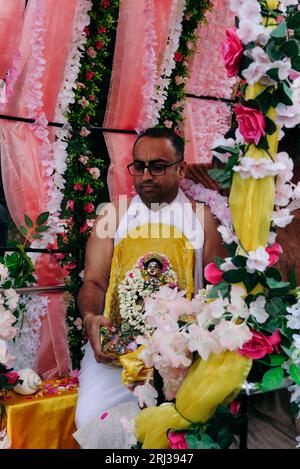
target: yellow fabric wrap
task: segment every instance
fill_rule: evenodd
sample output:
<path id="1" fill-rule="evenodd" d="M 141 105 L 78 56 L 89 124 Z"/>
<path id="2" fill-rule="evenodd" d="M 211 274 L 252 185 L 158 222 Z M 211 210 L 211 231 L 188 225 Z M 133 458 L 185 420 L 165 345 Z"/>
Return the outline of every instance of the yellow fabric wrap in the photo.
<path id="1" fill-rule="evenodd" d="M 142 410 L 135 420 L 137 438 L 143 445 L 143 449 L 165 449 L 169 447 L 167 435 L 168 430 L 187 430 L 192 423 L 205 422 L 212 417 L 217 406 L 221 403 L 227 404 L 233 400 L 239 392 L 250 370 L 252 364 L 251 360 L 234 352 L 227 351 L 220 354 L 211 354 L 207 360 L 196 359 L 191 366 L 185 379 L 178 391 L 175 404 L 162 405 L 158 407 L 150 407 Z"/>
<path id="2" fill-rule="evenodd" d="M 139 354 L 145 346 L 140 346 L 136 351 L 118 356 L 123 369 L 121 378 L 123 383 L 127 386 L 136 382 L 146 381 L 148 375 L 151 373 L 150 378 L 152 377 L 153 373 L 153 368 L 145 368 L 143 360 L 139 358 Z"/>
<path id="3" fill-rule="evenodd" d="M 242 179 L 238 173 L 234 173 L 229 200 L 229 204 L 231 211 L 235 232 L 243 248 L 247 250 L 255 250 L 260 246 L 266 246 L 269 236 L 271 219 L 274 206 L 275 186 L 274 177 L 270 176 L 260 179 Z M 270 158 L 265 150 L 259 149 L 252 143 L 244 155 L 255 159 L 266 158 Z M 266 136 L 270 147 L 269 152 L 273 159 L 276 159 L 278 143 L 278 127 L 276 131 L 272 136 Z M 247 87 L 246 94 L 246 99 L 253 99 L 264 90 L 264 86 L 257 84 Z M 273 121 L 275 118 L 275 111 L 272 107 L 267 114 Z"/>
<path id="4" fill-rule="evenodd" d="M 5 409 L 7 433 L 12 443 L 12 449 L 80 449 L 78 444 L 72 435 L 76 430 L 74 419 L 77 396 L 77 390 L 63 392 L 53 395 L 47 394 L 44 396 L 24 396 L 18 395 L 13 392 L 9 393 L 8 400 L 3 401 L 2 408 Z M 51 384 L 55 380 L 48 380 L 42 384 Z"/>

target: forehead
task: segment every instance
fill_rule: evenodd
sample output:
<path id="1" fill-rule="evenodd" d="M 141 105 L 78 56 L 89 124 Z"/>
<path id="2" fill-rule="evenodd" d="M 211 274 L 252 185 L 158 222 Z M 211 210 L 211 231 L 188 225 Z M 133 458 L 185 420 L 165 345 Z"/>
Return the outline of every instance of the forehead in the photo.
<path id="1" fill-rule="evenodd" d="M 152 160 L 162 159 L 167 161 L 171 161 L 176 160 L 176 151 L 172 143 L 169 139 L 165 138 L 156 138 L 145 136 L 140 138 L 140 139 L 136 144 L 133 151 L 133 159 L 143 160 L 147 161 Z"/>

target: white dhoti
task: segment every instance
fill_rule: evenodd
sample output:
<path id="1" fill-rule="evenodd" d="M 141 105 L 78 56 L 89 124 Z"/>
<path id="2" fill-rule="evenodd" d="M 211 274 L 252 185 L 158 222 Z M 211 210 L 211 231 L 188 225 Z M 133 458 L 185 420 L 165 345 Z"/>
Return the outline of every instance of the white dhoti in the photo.
<path id="1" fill-rule="evenodd" d="M 137 397 L 135 397 L 121 381 L 121 377 L 122 367 L 115 367 L 96 362 L 93 351 L 89 343 L 87 343 L 84 357 L 82 361 L 79 377 L 79 385 L 77 405 L 75 417 L 75 421 L 77 429 L 81 428 L 94 417 L 98 415 L 100 420 L 100 416 L 111 408 L 121 403 L 131 401 L 137 402 Z"/>

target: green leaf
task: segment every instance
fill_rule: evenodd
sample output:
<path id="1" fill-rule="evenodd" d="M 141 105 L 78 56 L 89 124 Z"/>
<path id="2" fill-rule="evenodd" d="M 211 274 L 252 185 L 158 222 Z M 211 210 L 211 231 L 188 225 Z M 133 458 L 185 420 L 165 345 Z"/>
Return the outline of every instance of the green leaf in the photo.
<path id="1" fill-rule="evenodd" d="M 211 299 L 217 298 L 219 293 L 220 293 L 223 298 L 228 295 L 230 287 L 230 285 L 226 282 L 222 282 L 212 287 L 207 297 Z"/>
<path id="2" fill-rule="evenodd" d="M 266 276 L 274 279 L 278 281 L 280 281 L 282 280 L 282 276 L 280 272 L 277 268 L 273 267 L 269 267 L 271 268 L 267 268 L 265 272 Z"/>
<path id="3" fill-rule="evenodd" d="M 299 54 L 299 48 L 298 41 L 294 39 L 291 39 L 282 44 L 280 48 L 284 52 L 286 56 L 293 58 L 293 57 L 297 57 Z"/>
<path id="4" fill-rule="evenodd" d="M 278 367 L 267 371 L 263 376 L 261 387 L 262 391 L 265 392 L 278 388 L 281 386 L 283 381 L 284 375 L 283 369 L 279 367 Z"/>
<path id="5" fill-rule="evenodd" d="M 265 115 L 269 109 L 271 105 L 272 95 L 270 92 L 269 88 L 266 88 L 263 92 L 256 97 L 256 100 L 259 101 L 260 106 L 261 110 Z"/>
<path id="6" fill-rule="evenodd" d="M 226 282 L 231 283 L 239 283 L 243 281 L 245 277 L 246 274 L 245 269 L 239 269 L 241 268 L 238 269 L 230 270 L 226 272 L 223 273 L 223 278 Z"/>
<path id="7" fill-rule="evenodd" d="M 259 141 L 258 145 L 257 143 L 257 148 L 259 148 L 267 151 L 269 148 L 268 140 L 267 140 L 266 136 L 263 136 Z"/>
<path id="8" fill-rule="evenodd" d="M 294 265 L 290 272 L 289 272 L 288 276 L 288 280 L 290 284 L 291 288 L 291 289 L 295 289 L 297 286 L 297 277 L 295 265 Z"/>
<path id="9" fill-rule="evenodd" d="M 282 39 L 280 38 L 285 38 L 287 33 L 287 26 L 285 21 L 283 21 L 274 29 L 273 29 L 270 35 L 272 37 L 278 39 L 276 38 Z"/>
<path id="10" fill-rule="evenodd" d="M 286 18 L 287 27 L 290 29 L 294 29 L 299 28 L 300 20 L 300 12 L 295 12 L 292 14 L 288 15 L 287 20 Z"/>
<path id="11" fill-rule="evenodd" d="M 205 433 L 201 433 L 201 439 L 193 434 L 191 435 L 187 432 L 185 437 L 187 445 L 189 449 L 220 449 L 220 446 L 214 441 L 206 434 Z"/>
<path id="12" fill-rule="evenodd" d="M 47 221 L 49 216 L 49 212 L 44 212 L 40 214 L 37 218 L 36 223 L 38 226 L 42 225 Z"/>
<path id="13" fill-rule="evenodd" d="M 266 48 L 266 52 L 271 59 L 275 61 L 281 60 L 283 58 L 283 54 L 280 50 L 279 46 L 275 40 L 270 40 L 267 45 Z"/>
<path id="14" fill-rule="evenodd" d="M 241 103 L 245 106 L 249 108 L 251 108 L 260 111 L 260 104 L 258 100 L 256 99 L 248 99 L 250 100 L 241 99 Z"/>
<path id="15" fill-rule="evenodd" d="M 229 153 L 233 154 L 234 155 L 238 155 L 239 153 L 239 147 L 237 146 L 233 147 L 229 147 L 222 145 L 219 146 L 212 149 L 212 150 L 222 154 Z"/>
<path id="16" fill-rule="evenodd" d="M 291 62 L 292 66 L 292 68 L 296 71 L 300 72 L 300 56 L 296 57 L 294 57 Z"/>
<path id="17" fill-rule="evenodd" d="M 29 216 L 25 214 L 24 217 L 25 223 L 28 228 L 33 228 L 33 222 Z"/>
<path id="18" fill-rule="evenodd" d="M 19 225 L 20 230 L 26 237 L 28 234 L 28 232 L 27 228 L 22 225 Z"/>
<path id="19" fill-rule="evenodd" d="M 287 282 L 278 281 L 273 278 L 266 277 L 266 282 L 269 288 L 272 289 L 278 289 L 289 288 L 290 286 L 291 285 Z"/>
<path id="20" fill-rule="evenodd" d="M 275 124 L 274 121 L 267 116 L 265 114 L 265 125 L 266 123 L 265 129 L 267 134 L 270 135 L 274 134 L 274 133 L 276 130 L 277 129 Z"/>
<path id="21" fill-rule="evenodd" d="M 247 258 L 245 256 L 237 255 L 239 256 L 234 256 L 231 261 L 237 267 L 244 267 L 246 266 Z"/>
<path id="22" fill-rule="evenodd" d="M 275 354 L 271 354 L 270 356 L 269 354 L 270 362 L 270 366 L 274 367 L 278 367 L 287 360 L 286 359 L 286 358 L 281 355 Z"/>
<path id="23" fill-rule="evenodd" d="M 37 239 L 41 239 L 44 237 L 40 234 L 34 234 L 33 233 L 32 238 Z"/>
<path id="24" fill-rule="evenodd" d="M 209 176 L 214 180 L 218 182 L 222 180 L 224 177 L 224 173 L 225 173 L 224 169 L 209 169 L 208 172 Z"/>
<path id="25" fill-rule="evenodd" d="M 281 298 L 276 298 L 278 297 L 274 298 L 273 298 L 269 301 L 267 301 L 265 308 L 267 313 L 271 316 L 277 316 L 281 314 L 285 313 L 285 306 Z"/>
<path id="26" fill-rule="evenodd" d="M 259 280 L 259 276 L 256 272 L 252 274 L 250 273 L 246 273 L 244 278 L 243 282 L 246 288 L 247 292 L 248 293 L 249 293 L 254 289 L 257 284 Z"/>
<path id="27" fill-rule="evenodd" d="M 267 69 L 266 75 L 267 75 L 272 79 L 277 82 L 281 81 L 280 80 L 279 75 L 279 69 L 277 68 L 272 68 L 268 70 Z"/>
<path id="28" fill-rule="evenodd" d="M 220 268 L 220 266 L 224 263 L 224 259 L 220 257 L 216 256 L 213 259 L 213 261 L 217 267 L 219 270 Z"/>
<path id="29" fill-rule="evenodd" d="M 37 226 L 35 229 L 35 230 L 37 233 L 41 233 L 46 231 L 51 227 L 49 226 Z"/>
<path id="30" fill-rule="evenodd" d="M 300 367 L 294 364 L 292 364 L 289 369 L 289 373 L 294 382 L 299 386 L 300 386 Z"/>

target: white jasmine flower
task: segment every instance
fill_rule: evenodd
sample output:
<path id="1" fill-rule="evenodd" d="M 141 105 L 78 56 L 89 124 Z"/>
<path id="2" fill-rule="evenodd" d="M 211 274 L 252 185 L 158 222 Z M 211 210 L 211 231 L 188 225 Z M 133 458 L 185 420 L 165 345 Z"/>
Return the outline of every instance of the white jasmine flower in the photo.
<path id="1" fill-rule="evenodd" d="M 260 295 L 255 301 L 250 304 L 250 314 L 255 318 L 257 322 L 261 324 L 265 322 L 268 318 L 269 316 L 265 309 L 266 300 L 264 296 Z"/>
<path id="2" fill-rule="evenodd" d="M 257 270 L 263 272 L 266 268 L 268 266 L 269 260 L 269 255 L 266 251 L 264 247 L 260 246 L 260 247 L 255 250 L 257 251 L 250 251 L 248 257 L 247 261 L 246 266 L 247 271 L 251 273 L 255 272 Z"/>

